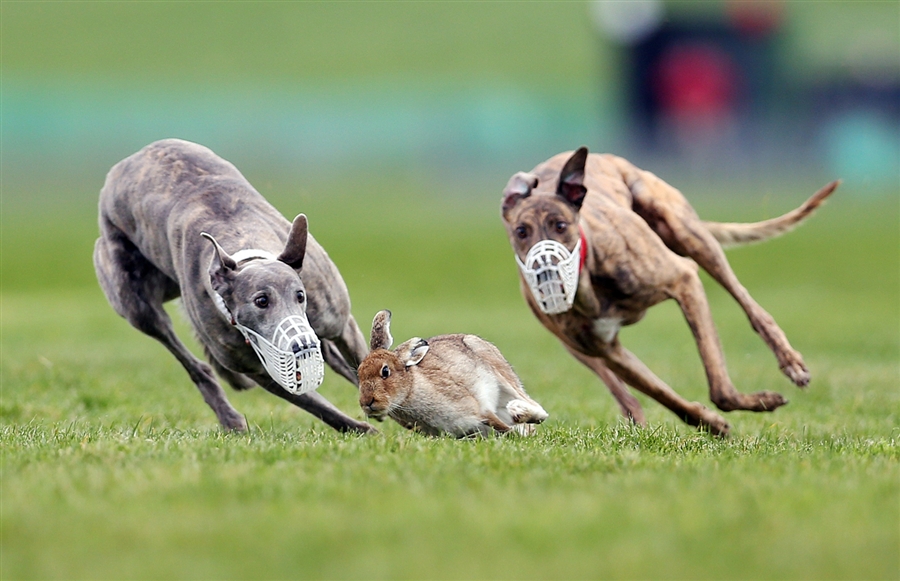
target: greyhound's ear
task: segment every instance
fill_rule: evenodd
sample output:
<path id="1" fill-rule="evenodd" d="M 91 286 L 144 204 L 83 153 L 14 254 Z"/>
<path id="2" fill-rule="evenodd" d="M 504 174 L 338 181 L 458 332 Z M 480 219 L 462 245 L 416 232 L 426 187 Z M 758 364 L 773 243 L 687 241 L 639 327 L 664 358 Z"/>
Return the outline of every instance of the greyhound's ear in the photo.
<path id="1" fill-rule="evenodd" d="M 285 248 L 278 257 L 279 260 L 287 264 L 297 270 L 301 269 L 305 255 L 308 235 L 308 222 L 307 218 L 304 214 L 300 214 L 294 219 Z"/>
<path id="2" fill-rule="evenodd" d="M 215 250 L 213 259 L 210 265 L 209 270 L 210 279 L 214 290 L 219 291 L 232 280 L 237 265 L 233 258 L 225 252 L 212 235 L 202 231 L 201 235 L 211 242 Z"/>
<path id="3" fill-rule="evenodd" d="M 580 147 L 568 160 L 560 173 L 559 181 L 556 194 L 562 197 L 577 208 L 580 209 L 587 191 L 584 185 L 585 169 L 588 153 L 587 147 Z"/>
<path id="4" fill-rule="evenodd" d="M 428 342 L 420 338 L 412 344 L 408 358 L 405 363 L 406 368 L 419 364 L 424 357 L 429 349 Z"/>
<path id="5" fill-rule="evenodd" d="M 531 195 L 532 191 L 537 185 L 539 180 L 537 176 L 533 174 L 524 172 L 516 172 L 510 179 L 503 191 L 502 210 L 502 216 L 505 218 L 510 210 L 521 200 Z"/>
<path id="6" fill-rule="evenodd" d="M 370 344 L 370 350 L 383 349 L 390 349 L 393 341 L 390 331 L 391 311 L 387 310 L 383 310 L 377 313 L 373 321 Z"/>

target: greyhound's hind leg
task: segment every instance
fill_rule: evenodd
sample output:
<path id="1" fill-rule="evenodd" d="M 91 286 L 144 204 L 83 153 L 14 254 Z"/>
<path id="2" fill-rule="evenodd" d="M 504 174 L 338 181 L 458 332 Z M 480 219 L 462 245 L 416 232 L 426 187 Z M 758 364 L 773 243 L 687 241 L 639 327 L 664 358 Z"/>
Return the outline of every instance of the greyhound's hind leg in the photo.
<path id="1" fill-rule="evenodd" d="M 634 196 L 635 209 L 648 223 L 671 249 L 680 254 L 692 258 L 731 294 L 744 310 L 753 328 L 775 354 L 782 372 L 798 386 L 803 387 L 808 384 L 810 376 L 800 353 L 793 349 L 782 329 L 778 326 L 773 317 L 758 304 L 741 284 L 731 268 L 720 244 L 704 225 L 693 209 L 677 190 L 648 172 L 636 172 L 627 176 L 627 183 Z"/>
<path id="2" fill-rule="evenodd" d="M 169 317 L 162 306 L 164 301 L 178 296 L 178 285 L 153 266 L 121 232 L 108 226 L 95 244 L 94 265 L 101 286 L 113 309 L 137 329 L 161 342 L 179 361 L 197 386 L 206 402 L 214 411 L 222 426 L 227 429 L 241 431 L 246 430 L 246 420 L 228 402 L 223 390 L 214 378 L 211 367 L 194 357 L 175 334 Z"/>

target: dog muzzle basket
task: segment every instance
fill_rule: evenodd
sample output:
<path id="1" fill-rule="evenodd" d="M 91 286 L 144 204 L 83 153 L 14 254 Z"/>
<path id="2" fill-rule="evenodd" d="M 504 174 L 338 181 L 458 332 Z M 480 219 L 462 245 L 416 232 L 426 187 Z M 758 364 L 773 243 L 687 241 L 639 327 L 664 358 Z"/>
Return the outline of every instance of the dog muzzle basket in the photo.
<path id="1" fill-rule="evenodd" d="M 280 322 L 271 342 L 249 328 L 236 324 L 254 350 L 270 376 L 286 390 L 292 394 L 299 395 L 317 389 L 324 379 L 324 362 L 318 338 L 312 330 L 306 318 L 294 315 L 287 317 Z"/>
<path id="2" fill-rule="evenodd" d="M 324 361 L 319 340 L 305 316 L 291 315 L 283 319 L 277 326 L 271 341 L 249 328 L 237 322 L 225 305 L 224 300 L 216 293 L 213 297 L 217 307 L 241 333 L 257 355 L 270 377 L 291 394 L 300 395 L 316 389 L 320 386 L 324 378 Z"/>
<path id="3" fill-rule="evenodd" d="M 542 312 L 549 314 L 560 314 L 571 309 L 576 294 L 581 263 L 581 253 L 582 241 L 580 238 L 571 252 L 561 243 L 551 240 L 543 240 L 533 245 L 522 262 L 516 255 L 516 260 L 525 281 Z"/>

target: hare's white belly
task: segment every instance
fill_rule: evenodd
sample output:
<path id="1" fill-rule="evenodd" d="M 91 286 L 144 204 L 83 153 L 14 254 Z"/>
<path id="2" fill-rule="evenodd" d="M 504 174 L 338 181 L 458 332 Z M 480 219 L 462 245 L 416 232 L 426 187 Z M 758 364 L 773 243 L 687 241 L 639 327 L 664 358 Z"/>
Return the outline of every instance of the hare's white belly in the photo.
<path id="1" fill-rule="evenodd" d="M 496 376 L 487 370 L 480 368 L 475 372 L 471 389 L 473 395 L 476 399 L 479 405 L 480 410 L 485 411 L 489 411 L 496 414 L 499 408 L 504 407 L 500 405 L 501 393 L 500 386 Z"/>

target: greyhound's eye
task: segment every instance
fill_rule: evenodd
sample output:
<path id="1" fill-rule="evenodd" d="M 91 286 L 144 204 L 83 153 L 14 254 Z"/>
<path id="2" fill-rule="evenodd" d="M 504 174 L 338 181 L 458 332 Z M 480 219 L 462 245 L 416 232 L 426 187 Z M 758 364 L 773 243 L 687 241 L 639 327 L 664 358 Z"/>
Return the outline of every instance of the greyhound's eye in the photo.
<path id="1" fill-rule="evenodd" d="M 381 370 L 381 377 L 385 379 L 389 377 L 390 375 L 390 369 L 388 365 L 384 364 Z"/>
<path id="2" fill-rule="evenodd" d="M 269 300 L 266 295 L 262 295 L 254 298 L 254 303 L 258 308 L 263 309 L 267 308 L 269 304 Z"/>
<path id="3" fill-rule="evenodd" d="M 566 223 L 566 222 L 561 220 L 556 222 L 555 227 L 557 233 L 561 233 L 565 232 L 568 227 L 568 223 Z"/>
<path id="4" fill-rule="evenodd" d="M 303 303 L 305 300 L 305 292 L 302 290 L 298 290 L 300 291 L 297 291 L 296 295 L 298 302 Z"/>
<path id="5" fill-rule="evenodd" d="M 527 237 L 528 233 L 527 228 L 524 226 L 519 225 L 515 230 L 516 236 L 520 239 L 524 239 Z"/>

